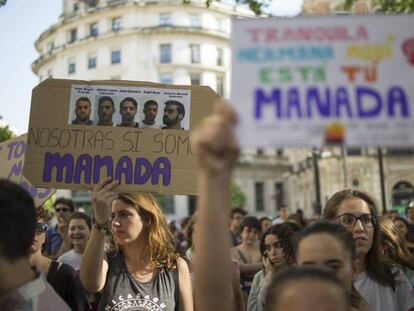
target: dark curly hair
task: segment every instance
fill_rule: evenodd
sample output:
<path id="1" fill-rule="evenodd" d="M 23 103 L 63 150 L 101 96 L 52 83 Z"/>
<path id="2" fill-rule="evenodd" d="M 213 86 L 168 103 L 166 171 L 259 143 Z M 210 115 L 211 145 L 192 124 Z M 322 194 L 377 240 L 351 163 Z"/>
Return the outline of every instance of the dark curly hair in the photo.
<path id="1" fill-rule="evenodd" d="M 272 234 L 276 236 L 279 240 L 282 246 L 286 261 L 290 265 L 294 263 L 295 259 L 293 245 L 293 238 L 295 233 L 289 225 L 282 223 L 283 224 L 272 225 L 262 236 L 260 242 L 260 251 L 262 255 L 265 253 L 265 239 L 267 235 Z"/>

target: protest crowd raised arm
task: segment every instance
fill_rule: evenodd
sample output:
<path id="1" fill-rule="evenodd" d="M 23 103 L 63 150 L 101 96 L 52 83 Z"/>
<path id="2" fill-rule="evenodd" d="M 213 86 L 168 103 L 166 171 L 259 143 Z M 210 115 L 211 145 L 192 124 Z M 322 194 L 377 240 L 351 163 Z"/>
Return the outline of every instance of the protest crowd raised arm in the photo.
<path id="1" fill-rule="evenodd" d="M 175 75 L 163 71 L 171 65 L 165 58 L 170 44 L 161 44 L 163 83 L 141 82 L 118 78 L 109 80 L 63 79 L 44 79 L 33 89 L 27 133 L 0 142 L 0 311 L 52 310 L 109 311 L 414 311 L 414 174 L 414 164 L 404 158 L 389 175 L 383 173 L 400 150 L 414 147 L 414 20 L 412 15 L 327 16 L 284 18 L 234 18 L 232 22 L 231 45 L 225 56 L 232 59 L 231 78 L 216 81 L 232 85 L 229 100 L 206 85 L 210 77 L 190 75 L 191 83 L 173 84 Z M 201 51 L 216 62 L 214 72 L 224 75 L 219 51 L 215 54 L 190 43 L 191 68 L 200 69 L 202 64 L 197 60 Z M 292 150 L 284 171 L 263 171 L 265 162 L 282 150 Z M 123 5 L 129 1 L 70 1 L 75 14 L 81 8 L 91 12 L 96 5 Z M 303 9 L 325 14 L 334 5 L 324 1 L 304 1 Z M 378 161 L 378 168 L 348 160 L 356 149 Z M 384 4 L 346 1 L 340 8 L 345 8 L 352 2 L 356 13 L 367 13 L 371 7 Z M 188 211 L 170 216 L 173 198 L 188 200 Z M 112 18 L 113 35 L 120 36 L 129 31 L 120 27 L 118 18 Z M 111 47 L 111 65 L 121 65 L 121 52 Z M 185 30 L 168 22 L 156 31 Z M 88 70 L 96 67 L 97 55 L 88 53 Z M 335 170 L 318 167 L 325 159 Z M 81 44 L 100 39 L 97 32 Z M 89 194 L 80 203 L 77 191 Z M 131 2 L 131 9 L 150 5 Z M 215 29 L 209 36 L 217 36 L 222 30 Z M 89 24 L 91 32 L 99 24 Z M 305 160 L 296 160 L 306 153 Z M 150 27 L 143 32 L 155 31 Z"/>

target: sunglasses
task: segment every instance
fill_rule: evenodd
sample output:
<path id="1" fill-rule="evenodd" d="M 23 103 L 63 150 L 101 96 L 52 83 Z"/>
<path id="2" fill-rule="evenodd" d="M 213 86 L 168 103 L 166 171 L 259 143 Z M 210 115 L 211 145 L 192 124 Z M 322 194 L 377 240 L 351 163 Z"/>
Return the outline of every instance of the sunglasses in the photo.
<path id="1" fill-rule="evenodd" d="M 67 212 L 70 210 L 67 208 L 56 208 L 55 211 L 58 212 Z"/>
<path id="2" fill-rule="evenodd" d="M 42 233 L 46 232 L 48 227 L 47 224 L 43 223 L 37 223 L 36 226 L 36 232 L 41 233 Z"/>

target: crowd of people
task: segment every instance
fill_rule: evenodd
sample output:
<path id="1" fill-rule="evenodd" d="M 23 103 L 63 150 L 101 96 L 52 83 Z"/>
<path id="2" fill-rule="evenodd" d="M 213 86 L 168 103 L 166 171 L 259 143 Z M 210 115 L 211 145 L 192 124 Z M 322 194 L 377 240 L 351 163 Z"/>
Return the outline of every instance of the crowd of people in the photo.
<path id="1" fill-rule="evenodd" d="M 199 191 L 196 214 L 184 219 L 180 224 L 168 222 L 156 200 L 150 193 L 120 193 L 116 191 L 119 181 L 108 178 L 98 183 L 91 192 L 92 216 L 77 211 L 71 199 L 57 198 L 53 205 L 54 222 L 50 211 L 43 207 L 35 207 L 31 196 L 18 185 L 6 180 L 0 180 L 0 310 L 217 310 L 270 310 L 356 310 L 403 311 L 414 310 L 414 204 L 408 205 L 403 216 L 393 211 L 381 216 L 375 199 L 367 193 L 353 189 L 344 189 L 332 195 L 326 203 L 321 216 L 306 220 L 300 211 L 289 215 L 288 206 L 281 207 L 278 218 L 266 217 L 256 218 L 239 207 L 230 207 L 230 189 L 232 169 L 238 154 L 238 144 L 233 132 L 233 125 L 237 122 L 232 110 L 224 104 L 218 104 L 214 114 L 203 122 L 193 135 L 194 148 L 199 160 Z"/>

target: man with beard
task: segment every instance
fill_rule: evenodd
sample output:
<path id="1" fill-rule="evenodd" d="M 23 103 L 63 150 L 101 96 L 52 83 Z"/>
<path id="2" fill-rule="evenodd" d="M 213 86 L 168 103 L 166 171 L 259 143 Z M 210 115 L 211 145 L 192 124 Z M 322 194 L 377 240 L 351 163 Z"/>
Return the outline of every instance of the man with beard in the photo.
<path id="1" fill-rule="evenodd" d="M 181 121 L 182 121 L 185 115 L 185 111 L 184 106 L 183 104 L 175 100 L 170 100 L 165 103 L 164 115 L 163 118 L 163 122 L 166 126 L 161 128 L 164 129 L 179 129 L 183 130 L 184 129 L 181 125 Z"/>
<path id="2" fill-rule="evenodd" d="M 158 103 L 153 100 L 149 100 L 145 102 L 143 110 L 144 118 L 142 121 L 142 127 L 147 128 L 156 128 L 155 120 L 158 113 Z"/>
<path id="3" fill-rule="evenodd" d="M 92 125 L 92 120 L 90 119 L 91 109 L 91 104 L 89 98 L 85 97 L 81 97 L 76 101 L 75 112 L 76 117 L 72 122 L 72 124 L 83 125 Z"/>
<path id="4" fill-rule="evenodd" d="M 121 101 L 120 106 L 121 123 L 116 126 L 119 127 L 134 127 L 138 129 L 139 125 L 135 120 L 135 116 L 137 112 L 137 103 L 135 99 L 131 97 L 126 97 Z"/>
<path id="5" fill-rule="evenodd" d="M 112 116 L 116 110 L 114 107 L 114 103 L 111 97 L 108 96 L 104 96 L 99 99 L 98 104 L 98 114 L 99 120 L 97 124 L 97 125 L 108 126 L 113 126 Z"/>

